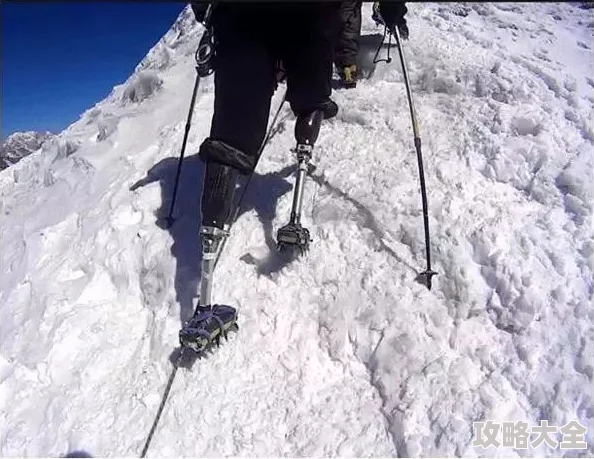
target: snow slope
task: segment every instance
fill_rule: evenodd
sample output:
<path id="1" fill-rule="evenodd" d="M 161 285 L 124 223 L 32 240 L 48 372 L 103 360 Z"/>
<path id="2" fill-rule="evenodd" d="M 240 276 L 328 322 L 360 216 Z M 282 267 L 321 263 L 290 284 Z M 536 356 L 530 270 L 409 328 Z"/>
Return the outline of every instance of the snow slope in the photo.
<path id="1" fill-rule="evenodd" d="M 44 142 L 52 138 L 53 134 L 49 132 L 44 133 L 32 131 L 26 132 L 16 132 L 7 137 L 5 141 L 0 144 L 0 170 L 8 167 L 41 148 Z"/>
<path id="2" fill-rule="evenodd" d="M 593 198 L 594 15 L 574 4 L 532 3 L 454 4 L 410 4 L 407 56 L 423 141 L 435 269 L 439 272 L 431 292 L 413 280 L 425 263 L 419 182 L 400 63 L 382 64 L 354 90 L 334 92 L 340 115 L 324 124 L 315 153 L 316 172 L 307 184 L 304 219 L 314 238 L 309 256 L 288 265 L 273 255 L 275 231 L 288 221 L 291 202 L 293 117 L 285 106 L 279 130 L 265 152 L 217 272 L 215 300 L 239 307 L 241 330 L 209 358 L 179 372 L 148 455 L 160 456 L 560 456 L 567 452 L 543 446 L 521 450 L 472 447 L 474 420 L 525 421 L 532 427 L 544 419 L 558 427 L 575 418 L 588 427 L 586 451 L 570 450 L 571 456 L 594 455 L 592 382 L 594 369 L 593 286 L 594 259 Z M 191 313 L 199 275 L 199 198 L 202 166 L 195 153 L 209 129 L 214 94 L 212 76 L 203 82 L 197 102 L 176 212 L 179 221 L 169 230 L 159 229 L 155 218 L 168 210 L 194 76 L 193 53 L 202 30 L 186 9 L 128 80 L 42 149 L 0 173 L 2 227 L 1 232 L 0 449 L 2 456 L 139 455 L 154 418 L 167 379 L 181 321 Z M 368 45 L 378 31 L 370 20 L 370 4 L 364 5 L 362 65 L 367 65 L 376 50 Z M 273 99 L 273 111 L 282 98 L 282 85 Z"/>

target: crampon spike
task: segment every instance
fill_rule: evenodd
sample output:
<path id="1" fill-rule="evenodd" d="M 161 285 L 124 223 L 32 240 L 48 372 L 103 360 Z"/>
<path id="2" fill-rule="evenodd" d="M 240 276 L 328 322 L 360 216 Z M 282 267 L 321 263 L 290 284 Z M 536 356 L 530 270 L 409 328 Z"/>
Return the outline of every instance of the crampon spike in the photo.
<path id="1" fill-rule="evenodd" d="M 189 348 L 197 353 L 201 353 L 207 350 L 212 345 L 220 346 L 221 336 L 227 338 L 228 332 L 233 329 L 237 329 L 236 325 L 237 317 L 237 312 L 235 308 L 225 305 L 216 305 L 209 307 L 199 306 L 194 315 L 182 328 L 179 333 L 180 346 Z"/>
<path id="2" fill-rule="evenodd" d="M 308 251 L 310 242 L 312 242 L 309 230 L 299 224 L 290 223 L 279 229 L 277 233 L 277 244 L 278 250 L 282 253 L 286 253 L 290 251 L 294 252 L 297 251 L 303 255 Z"/>

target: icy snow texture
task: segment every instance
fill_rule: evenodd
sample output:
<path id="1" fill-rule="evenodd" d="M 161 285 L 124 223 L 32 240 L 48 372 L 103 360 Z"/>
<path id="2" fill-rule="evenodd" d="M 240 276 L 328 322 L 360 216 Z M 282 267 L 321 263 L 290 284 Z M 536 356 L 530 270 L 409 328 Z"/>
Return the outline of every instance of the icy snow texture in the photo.
<path id="1" fill-rule="evenodd" d="M 450 4 L 410 4 L 410 40 L 405 47 L 423 140 L 434 263 L 439 275 L 431 292 L 413 281 L 425 262 L 418 173 L 402 76 L 395 49 L 392 64 L 371 67 L 375 29 L 366 3 L 361 60 L 371 78 L 352 90 L 334 92 L 340 115 L 324 124 L 315 151 L 316 170 L 306 189 L 304 219 L 314 239 L 310 254 L 287 266 L 274 256 L 274 234 L 289 219 L 293 164 L 293 119 L 288 106 L 260 164 L 216 275 L 216 300 L 239 307 L 241 331 L 207 360 L 179 372 L 149 453 L 156 456 L 495 456 L 560 456 L 561 451 L 542 446 L 524 451 L 473 448 L 473 420 L 524 420 L 536 426 L 543 418 L 559 426 L 575 418 L 588 428 L 588 451 L 570 451 L 571 456 L 593 454 L 593 196 L 593 13 L 574 4 Z M 44 148 L 0 173 L 2 262 L 0 364 L 0 453 L 4 456 L 57 456 L 78 451 L 97 456 L 131 456 L 139 454 L 161 399 L 181 321 L 191 313 L 199 275 L 199 193 L 203 168 L 195 153 L 209 130 L 214 95 L 212 76 L 201 83 L 176 209 L 177 223 L 168 231 L 157 228 L 154 217 L 168 210 L 195 71 L 193 55 L 202 31 L 187 9 L 127 81 Z M 282 87 L 274 96 L 273 108 L 280 102 Z"/>
<path id="2" fill-rule="evenodd" d="M 15 164 L 23 158 L 38 150 L 44 143 L 52 138 L 53 134 L 49 132 L 44 133 L 32 131 L 26 132 L 16 132 L 7 137 L 5 141 L 0 144 L 0 170 L 4 169 L 13 164 Z"/>

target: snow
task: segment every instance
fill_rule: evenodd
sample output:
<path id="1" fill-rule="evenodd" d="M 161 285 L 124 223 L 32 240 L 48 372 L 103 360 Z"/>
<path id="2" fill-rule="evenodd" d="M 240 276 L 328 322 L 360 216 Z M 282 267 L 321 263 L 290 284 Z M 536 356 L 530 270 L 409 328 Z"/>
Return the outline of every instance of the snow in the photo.
<path id="1" fill-rule="evenodd" d="M 426 266 L 419 183 L 406 95 L 395 48 L 392 63 L 364 69 L 373 76 L 353 90 L 334 91 L 340 114 L 323 125 L 314 156 L 317 168 L 306 187 L 304 222 L 315 240 L 307 257 L 289 264 L 274 255 L 274 234 L 289 219 L 293 164 L 293 117 L 284 106 L 279 130 L 267 147 L 215 276 L 215 300 L 239 307 L 240 330 L 209 358 L 179 371 L 148 454 L 152 456 L 560 456 L 567 452 L 543 446 L 521 450 L 472 447 L 474 421 L 526 421 L 532 427 L 544 420 L 559 427 L 574 419 L 587 427 L 587 451 L 570 450 L 571 456 L 592 455 L 594 344 L 593 309 L 594 236 L 593 221 L 593 12 L 570 3 L 461 4 L 409 4 L 410 39 L 405 48 L 423 143 L 434 267 L 439 273 L 430 292 L 413 279 Z M 156 217 L 167 213 L 195 74 L 193 54 L 202 31 L 187 8 L 131 77 L 56 138 L 0 174 L 1 226 L 0 451 L 3 456 L 132 456 L 140 453 L 157 410 L 169 374 L 180 322 L 192 312 L 199 276 L 199 204 L 202 170 L 196 151 L 209 130 L 214 97 L 212 76 L 201 82 L 176 208 L 177 222 L 169 231 L 156 226 Z M 365 3 L 363 35 L 378 34 Z M 369 66 L 376 47 L 364 45 L 360 62 Z M 274 96 L 273 111 L 282 100 L 282 85 Z"/>
<path id="2" fill-rule="evenodd" d="M 36 151 L 47 141 L 53 137 L 53 134 L 49 132 L 43 132 L 28 131 L 26 132 L 16 132 L 8 136 L 5 141 L 0 143 L 0 170 L 4 169 L 17 162 L 24 157 Z"/>

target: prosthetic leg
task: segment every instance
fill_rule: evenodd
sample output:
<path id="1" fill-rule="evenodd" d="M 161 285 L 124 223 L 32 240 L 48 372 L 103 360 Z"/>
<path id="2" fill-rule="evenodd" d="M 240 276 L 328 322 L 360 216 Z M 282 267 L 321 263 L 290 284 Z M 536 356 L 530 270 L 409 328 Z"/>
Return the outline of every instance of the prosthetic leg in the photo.
<path id="1" fill-rule="evenodd" d="M 202 226 L 200 231 L 203 252 L 199 303 L 193 316 L 183 327 L 179 333 L 180 344 L 200 353 L 213 343 L 219 345 L 221 337 L 227 338 L 227 332 L 233 329 L 237 331 L 237 310 L 231 306 L 226 305 L 212 304 L 213 276 L 217 257 L 225 239 L 229 234 L 229 220 L 233 213 L 235 188 L 238 180 L 239 170 L 231 166 L 214 162 L 207 162 L 204 178 L 202 197 Z"/>
<path id="2" fill-rule="evenodd" d="M 277 243 L 279 251 L 284 252 L 291 252 L 301 254 L 305 253 L 309 247 L 311 240 L 309 230 L 301 225 L 301 213 L 305 180 L 314 145 L 318 137 L 324 114 L 322 110 L 315 110 L 307 114 L 300 114 L 297 119 L 295 126 L 295 137 L 297 145 L 294 151 L 297 156 L 298 164 L 296 180 L 294 191 L 290 222 L 286 225 L 280 228 L 277 233 Z"/>

